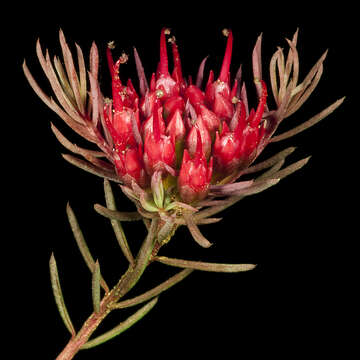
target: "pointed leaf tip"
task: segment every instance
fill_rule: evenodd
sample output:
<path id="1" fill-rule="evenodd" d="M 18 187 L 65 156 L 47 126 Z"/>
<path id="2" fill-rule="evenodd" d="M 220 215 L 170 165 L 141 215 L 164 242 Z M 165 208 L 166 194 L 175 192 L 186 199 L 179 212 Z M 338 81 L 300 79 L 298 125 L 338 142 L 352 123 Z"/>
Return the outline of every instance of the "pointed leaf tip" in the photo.
<path id="1" fill-rule="evenodd" d="M 161 256 L 156 256 L 154 260 L 167 265 L 178 267 L 190 269 L 203 271 L 231 273 L 249 271 L 254 269 L 258 265 L 254 264 L 235 264 L 217 263 L 213 263 L 197 261 L 178 259 Z"/>
<path id="2" fill-rule="evenodd" d="M 60 283 L 55 257 L 53 251 L 50 258 L 49 266 L 50 270 L 50 276 L 52 288 L 56 304 L 61 317 L 67 329 L 68 329 L 72 336 L 75 336 L 76 333 L 72 323 L 65 304 Z"/>
<path id="3" fill-rule="evenodd" d="M 111 339 L 125 331 L 146 315 L 156 304 L 159 298 L 157 297 L 147 303 L 136 312 L 132 315 L 128 317 L 125 321 L 121 322 L 119 325 L 103 334 L 89 341 L 81 347 L 81 350 L 91 348 L 99 345 Z"/>

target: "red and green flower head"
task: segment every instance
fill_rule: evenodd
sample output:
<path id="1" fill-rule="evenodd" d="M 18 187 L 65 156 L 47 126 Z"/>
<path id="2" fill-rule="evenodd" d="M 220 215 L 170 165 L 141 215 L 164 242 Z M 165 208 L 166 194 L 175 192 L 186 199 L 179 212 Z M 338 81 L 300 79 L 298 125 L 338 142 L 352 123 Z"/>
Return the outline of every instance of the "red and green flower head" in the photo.
<path id="1" fill-rule="evenodd" d="M 111 79 L 111 99 L 103 97 L 98 80 L 99 55 L 95 43 L 90 50 L 90 69 L 86 71 L 81 49 L 77 48 L 79 73 L 77 73 L 70 50 L 61 31 L 60 42 L 64 57 L 65 69 L 60 63 L 59 58 L 55 58 L 55 69 L 47 52 L 45 57 L 38 42 L 37 55 L 59 103 L 57 103 L 42 91 L 24 64 L 24 71 L 31 85 L 43 101 L 62 118 L 74 131 L 100 148 L 100 152 L 79 148 L 68 141 L 53 127 L 57 137 L 68 149 L 86 158 L 80 162 L 71 158 L 71 162 L 91 172 L 121 182 L 123 191 L 135 201 L 140 210 L 158 212 L 163 216 L 181 216 L 183 210 L 193 212 L 204 204 L 216 202 L 215 198 L 255 192 L 276 182 L 262 183 L 245 181 L 235 182 L 244 174 L 255 171 L 248 169 L 269 142 L 282 140 L 309 127 L 327 115 L 343 102 L 342 98 L 304 124 L 279 136 L 273 136 L 281 121 L 295 112 L 306 100 L 316 86 L 322 73 L 326 51 L 299 85 L 299 62 L 297 48 L 297 31 L 289 44 L 289 52 L 286 61 L 282 48 L 278 49 L 271 59 L 269 77 L 275 108 L 270 110 L 267 101 L 268 89 L 262 75 L 261 43 L 262 37 L 258 37 L 252 55 L 252 71 L 258 99 L 253 107 L 249 105 L 241 65 L 233 76 L 231 66 L 234 38 L 232 30 L 224 30 L 226 44 L 222 63 L 218 71 L 209 69 L 206 82 L 205 74 L 207 57 L 201 61 L 196 77 L 184 76 L 181 63 L 181 51 L 174 36 L 170 37 L 170 29 L 164 28 L 160 31 L 159 62 L 148 78 L 138 52 L 134 47 L 134 57 L 139 83 L 136 87 L 130 79 L 122 79 L 122 69 L 131 57 L 123 53 L 115 62 L 112 55 L 113 43 L 109 43 L 106 52 Z M 172 69 L 169 69 L 168 47 L 171 47 Z M 290 151 L 284 151 L 285 157 Z"/>
<path id="2" fill-rule="evenodd" d="M 115 145 L 114 159 L 119 177 L 127 184 L 134 180 L 145 192 L 150 188 L 149 179 L 155 174 L 162 174 L 160 179 L 178 178 L 176 182 L 167 180 L 172 197 L 186 203 L 195 203 L 205 198 L 208 194 L 211 182 L 215 182 L 237 172 L 252 161 L 256 155 L 256 150 L 264 134 L 264 127 L 261 123 L 267 96 L 265 82 L 261 82 L 263 91 L 256 111 L 252 110 L 247 117 L 244 102 L 237 98 L 238 90 L 238 78 L 231 87 L 230 69 L 233 43 L 232 31 L 226 31 L 227 41 L 224 58 L 218 78 L 214 81 L 214 72 L 210 71 L 209 78 L 204 90 L 199 79 L 194 83 L 185 81 L 182 72 L 179 50 L 174 37 L 169 38 L 172 50 L 174 68 L 171 74 L 169 68 L 166 37 L 169 33 L 168 29 L 162 28 L 160 36 L 160 58 L 156 72 L 152 74 L 149 87 L 138 54 L 135 50 L 135 58 L 140 79 L 140 97 L 136 92 L 130 79 L 125 87 L 120 80 L 119 71 L 120 64 L 127 62 L 127 56 L 123 55 L 114 65 L 109 47 L 107 54 L 112 81 L 112 89 L 113 93 L 112 104 L 105 104 L 105 117 L 107 126 Z M 198 73 L 201 78 L 205 62 Z M 216 177 L 212 178 L 213 164 Z"/>

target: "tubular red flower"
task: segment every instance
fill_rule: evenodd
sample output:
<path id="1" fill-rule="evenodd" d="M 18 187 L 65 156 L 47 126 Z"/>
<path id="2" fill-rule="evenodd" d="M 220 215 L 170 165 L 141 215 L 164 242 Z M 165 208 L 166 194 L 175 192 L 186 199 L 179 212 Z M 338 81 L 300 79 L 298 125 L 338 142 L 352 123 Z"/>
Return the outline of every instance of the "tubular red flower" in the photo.
<path id="1" fill-rule="evenodd" d="M 144 161 L 146 169 L 149 175 L 152 175 L 156 171 L 169 171 L 169 169 L 174 168 L 176 160 L 175 149 L 175 138 L 165 135 L 164 130 L 164 122 L 161 115 L 161 111 L 159 111 L 159 103 L 158 100 L 155 104 L 153 114 L 152 129 L 149 128 L 145 133 L 144 152 Z"/>
<path id="2" fill-rule="evenodd" d="M 196 150 L 193 157 L 191 158 L 187 149 L 184 150 L 184 154 L 178 178 L 178 187 L 181 200 L 187 203 L 191 203 L 202 200 L 207 196 L 212 175 L 213 163 L 213 158 L 211 158 L 208 165 L 207 163 L 202 143 L 200 131 L 196 129 L 197 142 L 196 143 Z"/>

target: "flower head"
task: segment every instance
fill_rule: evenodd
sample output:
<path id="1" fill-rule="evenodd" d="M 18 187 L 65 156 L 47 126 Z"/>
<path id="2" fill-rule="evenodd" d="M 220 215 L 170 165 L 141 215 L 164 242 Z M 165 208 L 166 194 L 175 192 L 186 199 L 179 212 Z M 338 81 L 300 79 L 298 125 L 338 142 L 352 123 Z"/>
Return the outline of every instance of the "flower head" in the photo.
<path id="1" fill-rule="evenodd" d="M 164 27 L 160 33 L 159 60 L 157 68 L 148 79 L 138 53 L 134 47 L 134 58 L 139 79 L 139 88 L 135 88 L 131 80 L 121 79 L 121 69 L 131 57 L 123 53 L 116 62 L 112 56 L 112 42 L 106 49 L 112 87 L 111 99 L 103 98 L 97 78 L 99 61 L 97 46 L 93 44 L 90 53 L 90 67 L 87 80 L 84 59 L 80 48 L 77 49 L 79 69 L 77 73 L 69 47 L 60 31 L 60 41 L 66 69 L 62 68 L 59 59 L 55 58 L 55 70 L 48 54 L 44 57 L 39 41 L 37 45 L 37 55 L 59 103 L 57 103 L 42 91 L 24 63 L 24 72 L 34 90 L 47 105 L 53 110 L 77 133 L 100 148 L 99 152 L 81 148 L 72 144 L 53 126 L 57 138 L 71 151 L 82 156 L 85 161 L 69 155 L 63 156 L 75 165 L 98 175 L 122 183 L 123 192 L 134 201 L 142 215 L 151 217 L 153 211 L 168 221 L 185 221 L 200 244 L 205 244 L 188 213 L 195 213 L 204 206 L 210 207 L 233 202 L 233 196 L 244 196 L 262 191 L 305 164 L 307 158 L 280 170 L 286 156 L 292 152 L 293 148 L 286 149 L 263 163 L 251 166 L 268 144 L 287 138 L 309 127 L 329 114 L 341 104 L 344 98 L 337 101 L 305 123 L 280 135 L 273 136 L 280 123 L 299 109 L 314 90 L 322 73 L 326 52 L 319 59 L 302 83 L 298 84 L 299 72 L 299 60 L 296 48 L 298 32 L 289 43 L 289 52 L 286 60 L 280 46 L 270 61 L 270 87 L 262 77 L 261 36 L 257 39 L 252 56 L 254 82 L 258 97 L 253 107 L 249 106 L 246 87 L 242 79 L 241 65 L 233 78 L 231 74 L 231 62 L 234 45 L 234 37 L 231 30 L 222 31 L 227 38 L 222 64 L 216 80 L 214 71 L 210 69 L 207 82 L 203 84 L 206 58 L 201 62 L 195 82 L 183 76 L 179 48 L 174 37 L 168 38 L 170 30 Z M 254 180 L 236 181 L 243 175 L 266 169 L 272 167 L 269 172 Z M 268 88 L 272 90 L 275 105 L 272 110 L 268 102 Z M 169 71 L 168 50 L 169 42 L 171 47 L 173 70 Z"/>

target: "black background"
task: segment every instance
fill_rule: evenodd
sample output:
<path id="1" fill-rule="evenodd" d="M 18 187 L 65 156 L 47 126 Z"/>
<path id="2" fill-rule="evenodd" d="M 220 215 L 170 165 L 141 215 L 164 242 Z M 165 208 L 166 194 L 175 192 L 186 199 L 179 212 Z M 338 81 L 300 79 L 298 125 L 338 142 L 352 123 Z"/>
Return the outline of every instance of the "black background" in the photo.
<path id="1" fill-rule="evenodd" d="M 77 8 L 63 4 L 23 6 L 21 19 L 13 12 L 9 33 L 12 73 L 9 84 L 12 96 L 9 102 L 12 115 L 8 118 L 10 145 L 5 156 L 9 163 L 5 177 L 11 183 L 5 194 L 11 231 L 4 242 L 11 247 L 6 252 L 11 260 L 5 274 L 12 274 L 8 292 L 12 333 L 22 345 L 13 351 L 25 349 L 31 359 L 54 359 L 65 345 L 69 336 L 57 312 L 49 282 L 48 263 L 51 253 L 55 253 L 66 303 L 75 328 L 79 328 L 91 311 L 91 276 L 79 253 L 67 222 L 65 207 L 68 200 L 77 216 L 94 257 L 99 259 L 103 275 L 112 286 L 126 268 L 126 261 L 122 256 L 108 222 L 93 210 L 93 203 L 104 203 L 101 179 L 83 172 L 64 161 L 60 154 L 67 151 L 57 142 L 50 129 L 51 121 L 78 145 L 85 143 L 65 128 L 65 124 L 41 102 L 28 85 L 21 71 L 23 58 L 46 93 L 50 90 L 36 58 L 35 43 L 40 38 L 43 49 L 48 48 L 51 55 L 60 54 L 58 31 L 61 27 L 70 45 L 80 44 L 86 57 L 94 39 L 100 51 L 101 83 L 104 93 L 109 95 L 109 78 L 104 53 L 108 41 L 114 40 L 117 45 L 113 55 L 132 52 L 132 45 L 137 47 L 148 77 L 157 65 L 160 28 L 170 27 L 179 45 L 184 74 L 195 76 L 200 61 L 209 54 L 206 70 L 218 73 L 226 43 L 220 31 L 226 27 L 234 31 L 233 73 L 242 62 L 244 76 L 251 88 L 251 53 L 258 34 L 263 33 L 263 78 L 269 83 L 267 68 L 271 57 L 277 46 L 287 48 L 285 37 L 290 38 L 299 26 L 300 81 L 325 50 L 329 49 L 322 78 L 316 90 L 300 111 L 287 120 L 279 132 L 308 119 L 339 98 L 348 96 L 343 105 L 330 116 L 306 132 L 267 148 L 262 159 L 288 146 L 296 146 L 297 150 L 287 159 L 290 163 L 312 154 L 311 161 L 305 167 L 262 194 L 249 197 L 224 212 L 221 223 L 202 227 L 202 231 L 214 245 L 209 249 L 200 249 L 185 229 L 181 229 L 168 245 L 161 250 L 162 255 L 204 261 L 259 264 L 256 269 L 247 273 L 234 274 L 196 273 L 161 296 L 157 305 L 144 319 L 119 337 L 97 348 L 79 353 L 75 359 L 133 358 L 153 354 L 159 359 L 178 357 L 230 358 L 263 354 L 292 359 L 295 355 L 323 357 L 325 353 L 343 352 L 353 343 L 349 326 L 353 321 L 355 275 L 354 246 L 359 236 L 351 230 L 351 213 L 357 214 L 355 188 L 351 184 L 355 169 L 351 168 L 358 114 L 349 110 L 356 92 L 351 88 L 358 73 L 352 48 L 355 26 L 351 15 L 354 10 L 342 4 L 342 8 L 301 4 L 247 4 L 231 2 L 198 5 L 168 2 L 142 4 L 87 3 Z M 153 264 L 132 294 L 139 294 L 174 274 L 175 270 L 160 264 Z M 131 249 L 138 249 L 146 231 L 138 224 L 124 224 Z M 109 329 L 130 314 L 130 310 L 111 315 L 102 329 Z M 134 62 L 130 62 L 121 68 L 123 81 L 136 75 Z M 115 188 L 120 210 L 131 210 L 131 203 Z"/>

